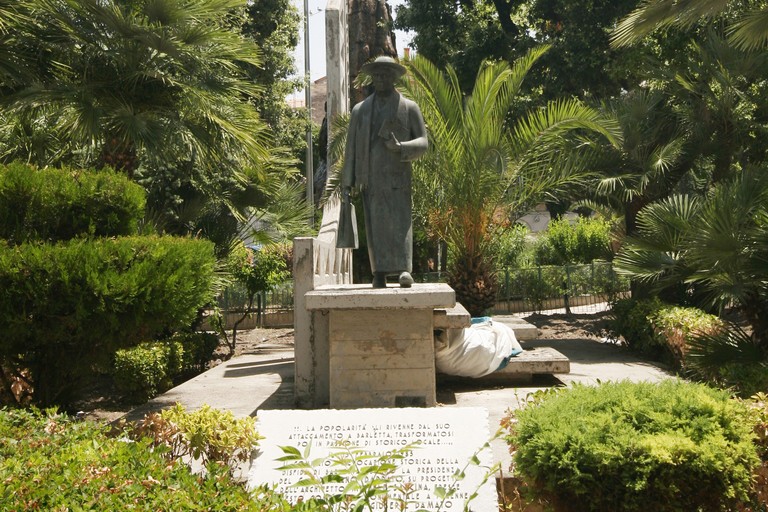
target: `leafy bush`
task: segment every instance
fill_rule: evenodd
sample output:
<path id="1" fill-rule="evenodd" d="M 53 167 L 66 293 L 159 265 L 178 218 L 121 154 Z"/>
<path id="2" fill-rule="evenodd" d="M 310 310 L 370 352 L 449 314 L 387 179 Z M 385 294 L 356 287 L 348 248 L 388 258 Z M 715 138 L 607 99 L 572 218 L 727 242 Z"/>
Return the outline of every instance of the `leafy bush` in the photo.
<path id="1" fill-rule="evenodd" d="M 218 338 L 214 333 L 198 332 L 194 333 L 178 333 L 169 339 L 142 343 L 134 347 L 119 350 L 115 353 L 112 374 L 118 389 L 126 393 L 127 397 L 138 402 L 144 401 L 169 388 L 181 378 L 197 374 L 204 370 L 219 342 Z"/>
<path id="2" fill-rule="evenodd" d="M 516 224 L 511 227 L 503 231 L 493 242 L 492 250 L 494 255 L 497 266 L 509 268 L 518 268 L 526 266 L 532 258 L 530 246 L 527 239 L 530 232 L 528 228 L 522 225 Z"/>
<path id="3" fill-rule="evenodd" d="M 186 464 L 177 459 L 168 460 L 168 447 L 152 444 L 151 439 L 139 438 L 132 442 L 110 436 L 104 426 L 85 421 L 75 421 L 63 415 L 47 412 L 0 409 L 0 501 L 4 510 L 128 510 L 150 511 L 163 510 L 287 511 L 291 508 L 280 496 L 267 492 L 251 495 L 231 477 L 226 465 L 208 463 L 206 476 L 194 475 Z"/>
<path id="4" fill-rule="evenodd" d="M 507 418 L 507 441 L 512 445 L 515 468 L 536 489 L 563 506 L 562 510 L 597 511 L 611 510 L 632 511 L 705 511 L 730 510 L 737 501 L 747 499 L 753 471 L 758 463 L 749 412 L 743 403 L 729 399 L 728 393 L 697 384 L 669 380 L 658 384 L 622 382 L 604 384 L 596 387 L 578 386 L 553 395 L 545 395 L 535 407 L 529 406 L 514 413 L 517 422 Z"/>
<path id="5" fill-rule="evenodd" d="M 37 240 L 55 241 L 68 240 L 81 235 L 94 236 L 119 236 L 136 234 L 139 219 L 144 215 L 145 194 L 141 186 L 132 182 L 123 175 L 107 170 L 97 172 L 67 169 L 35 169 L 19 162 L 6 166 L 0 165 L 0 238 L 6 239 L 15 244 Z"/>
<path id="6" fill-rule="evenodd" d="M 574 225 L 566 219 L 554 220 L 550 222 L 546 230 L 535 244 L 534 251 L 536 265 L 563 265 L 577 263 L 589 263 L 594 260 L 599 259 L 608 260 L 612 259 L 612 253 L 610 247 L 610 223 L 602 219 L 584 218 L 580 217 Z"/>
<path id="7" fill-rule="evenodd" d="M 204 404 L 200 409 L 190 412 L 186 411 L 179 403 L 174 406 L 159 413 L 150 413 L 137 425 L 129 430 L 129 435 L 134 439 L 150 438 L 154 446 L 168 447 L 167 456 L 173 459 L 189 456 L 206 464 L 213 462 L 226 465 L 233 469 L 238 461 L 242 462 L 248 460 L 260 437 L 255 429 L 255 419 L 251 417 L 235 418 L 231 412 L 214 409 Z"/>
<path id="8" fill-rule="evenodd" d="M 263 247 L 257 250 L 246 247 L 242 244 L 238 244 L 230 253 L 228 260 L 228 267 L 234 278 L 246 287 L 251 301 L 256 293 L 267 291 L 285 281 L 290 276 L 282 248 L 278 246 Z"/>
<path id="9" fill-rule="evenodd" d="M 611 337 L 618 339 L 622 337 L 627 346 L 636 351 L 657 359 L 663 358 L 668 354 L 663 338 L 657 336 L 651 323 L 651 317 L 665 306 L 658 298 L 638 300 L 631 299 L 621 299 L 612 304 L 611 310 L 612 316 L 608 329 Z"/>
<path id="10" fill-rule="evenodd" d="M 114 370 L 113 375 L 116 386 L 130 398 L 138 402 L 144 401 L 171 387 L 173 377 L 181 371 L 181 361 L 184 351 L 181 343 L 174 341 L 160 342 L 143 343 L 135 347 L 118 350 L 115 354 Z"/>
<path id="11" fill-rule="evenodd" d="M 655 336 L 662 339 L 673 358 L 675 366 L 685 367 L 689 343 L 694 335 L 705 333 L 713 333 L 723 329 L 723 323 L 717 316 L 706 313 L 698 308 L 669 306 L 662 308 L 650 315 L 649 319 Z"/>
<path id="12" fill-rule="evenodd" d="M 199 308 L 211 300 L 214 264 L 213 245 L 207 241 L 165 237 L 124 237 L 119 239 L 77 240 L 55 244 L 24 244 L 14 247 L 0 245 L 0 325 L 5 326 L 0 342 L 0 358 L 4 365 L 20 371 L 28 367 L 34 383 L 36 402 L 42 404 L 65 404 L 78 378 L 90 372 L 92 364 L 99 362 L 105 366 L 115 351 L 154 337 L 161 332 L 175 330 L 191 325 Z"/>

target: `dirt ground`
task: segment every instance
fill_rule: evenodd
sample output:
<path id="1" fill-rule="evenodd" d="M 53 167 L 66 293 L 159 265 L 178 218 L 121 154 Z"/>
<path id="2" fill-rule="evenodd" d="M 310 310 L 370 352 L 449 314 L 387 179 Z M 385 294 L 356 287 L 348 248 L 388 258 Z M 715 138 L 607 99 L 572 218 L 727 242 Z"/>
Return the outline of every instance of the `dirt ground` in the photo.
<path id="1" fill-rule="evenodd" d="M 557 314 L 549 315 L 534 314 L 524 318 L 540 329 L 540 339 L 576 339 L 593 338 L 600 339 L 604 337 L 608 318 L 608 312 L 594 314 L 574 315 Z M 82 411 L 86 418 L 98 421 L 110 422 L 119 418 L 139 404 L 126 402 L 120 398 L 119 393 L 111 384 L 108 379 L 102 379 L 92 387 L 86 397 L 77 404 L 77 410 Z M 274 344 L 294 345 L 293 328 L 258 328 L 238 332 L 234 356 L 257 353 L 263 344 Z M 212 365 L 221 364 L 223 359 L 212 360 Z"/>

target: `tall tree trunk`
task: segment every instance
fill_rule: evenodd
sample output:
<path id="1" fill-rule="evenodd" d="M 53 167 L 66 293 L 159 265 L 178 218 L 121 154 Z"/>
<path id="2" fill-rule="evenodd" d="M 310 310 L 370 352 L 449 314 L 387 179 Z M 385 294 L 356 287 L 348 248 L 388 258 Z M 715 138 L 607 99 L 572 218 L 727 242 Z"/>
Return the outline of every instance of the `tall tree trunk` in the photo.
<path id="1" fill-rule="evenodd" d="M 354 88 L 354 82 L 362 66 L 371 59 L 383 55 L 397 57 L 397 49 L 392 24 L 391 8 L 385 0 L 348 0 L 349 61 L 350 97 L 351 105 L 355 105 L 367 96 L 370 92 Z"/>

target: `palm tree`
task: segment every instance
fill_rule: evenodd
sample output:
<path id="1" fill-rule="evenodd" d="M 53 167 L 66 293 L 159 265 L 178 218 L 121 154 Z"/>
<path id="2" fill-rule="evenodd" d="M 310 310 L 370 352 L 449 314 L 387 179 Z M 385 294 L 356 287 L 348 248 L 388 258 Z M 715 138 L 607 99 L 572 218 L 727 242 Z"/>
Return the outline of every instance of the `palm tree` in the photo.
<path id="1" fill-rule="evenodd" d="M 482 315 L 495 304 L 497 289 L 492 243 L 497 233 L 508 226 L 510 219 L 523 212 L 547 194 L 584 177 L 584 157 L 593 143 L 586 135 L 600 134 L 613 144 L 617 144 L 620 137 L 617 123 L 575 100 L 557 101 L 514 120 L 508 119 L 509 112 L 520 91 L 521 84 L 531 67 L 547 48 L 543 47 L 533 50 L 510 66 L 506 63 L 484 63 L 478 73 L 472 94 L 466 97 L 462 94 L 456 72 L 449 66 L 444 73 L 427 60 L 418 56 L 408 63 L 410 70 L 404 85 L 407 92 L 421 107 L 430 137 L 430 151 L 415 164 L 415 213 L 428 219 L 428 227 L 433 234 L 446 242 L 449 249 L 449 282 L 456 291 L 457 298 L 473 316 Z"/>
<path id="2" fill-rule="evenodd" d="M 71 143 L 64 154 L 48 154 L 51 165 L 73 157 L 73 151 L 91 165 L 110 165 L 132 175 L 147 154 L 161 155 L 166 163 L 192 158 L 197 166 L 218 171 L 222 168 L 233 169 L 233 164 L 254 163 L 267 154 L 265 128 L 246 98 L 259 94 L 259 87 L 246 79 L 241 66 L 260 64 L 258 48 L 232 28 L 234 10 L 243 7 L 241 0 L 159 0 L 145 1 L 91 0 L 20 0 L 30 17 L 6 16 L 0 24 L 10 28 L 0 33 L 1 46 L 36 60 L 35 77 L 20 84 L 4 80 L 6 113 L 36 129 L 52 131 Z M 42 126 L 28 120 L 46 119 Z"/>
<path id="3" fill-rule="evenodd" d="M 764 168 L 744 171 L 735 180 L 718 185 L 709 195 L 702 198 L 680 195 L 649 205 L 638 215 L 638 236 L 628 238 L 623 249 L 614 261 L 619 271 L 645 283 L 658 292 L 675 288 L 682 288 L 688 299 L 703 307 L 719 310 L 731 305 L 741 312 L 750 327 L 752 342 L 768 352 L 768 207 L 768 174 Z"/>
<path id="4" fill-rule="evenodd" d="M 685 29 L 694 26 L 703 19 L 711 19 L 723 13 L 737 2 L 725 0 L 645 0 L 639 7 L 624 18 L 617 26 L 612 36 L 612 44 L 617 47 L 626 46 L 636 43 L 655 30 L 675 26 Z M 764 47 L 768 39 L 768 9 L 762 6 L 746 11 L 738 16 L 737 20 L 726 27 L 730 42 L 744 50 L 755 50 Z"/>
<path id="5" fill-rule="evenodd" d="M 637 214 L 646 205 L 655 200 L 666 197 L 689 168 L 682 163 L 683 150 L 686 139 L 681 133 L 680 122 L 667 106 L 663 93 L 637 89 L 605 105 L 605 110 L 617 119 L 622 131 L 622 142 L 619 147 L 601 148 L 600 163 L 596 166 L 599 171 L 595 181 L 582 188 L 583 194 L 590 199 L 577 202 L 577 206 L 585 206 L 598 211 L 608 209 L 623 219 L 625 234 L 630 235 L 635 231 Z"/>

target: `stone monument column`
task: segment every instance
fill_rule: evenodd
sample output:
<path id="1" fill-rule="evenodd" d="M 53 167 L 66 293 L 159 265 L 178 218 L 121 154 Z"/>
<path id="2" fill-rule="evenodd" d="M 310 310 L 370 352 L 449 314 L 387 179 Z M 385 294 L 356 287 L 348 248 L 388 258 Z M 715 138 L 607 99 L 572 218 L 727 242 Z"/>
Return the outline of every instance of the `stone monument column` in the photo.
<path id="1" fill-rule="evenodd" d="M 300 407 L 321 407 L 329 402 L 328 316 L 307 309 L 305 294 L 322 285 L 335 285 L 352 282 L 352 257 L 350 249 L 336 249 L 336 237 L 340 203 L 337 199 L 329 201 L 324 208 L 320 231 L 316 238 L 298 238 L 294 240 L 294 303 L 295 375 L 294 388 L 296 405 Z M 327 122 L 329 127 L 335 117 L 349 111 L 347 0 L 328 0 L 325 11 L 326 35 L 327 104 L 326 109 Z M 332 163 L 329 157 L 327 165 L 330 170 Z"/>

